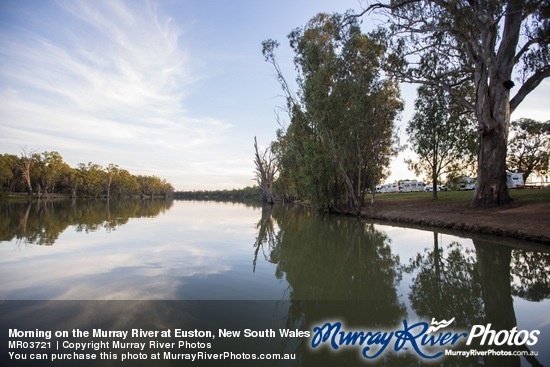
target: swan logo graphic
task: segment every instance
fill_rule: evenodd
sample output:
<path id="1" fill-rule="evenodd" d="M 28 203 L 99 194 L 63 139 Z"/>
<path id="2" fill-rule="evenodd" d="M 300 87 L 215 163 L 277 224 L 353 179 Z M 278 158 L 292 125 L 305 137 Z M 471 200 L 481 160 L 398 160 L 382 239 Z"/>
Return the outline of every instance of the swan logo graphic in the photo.
<path id="1" fill-rule="evenodd" d="M 455 318 L 451 318 L 453 319 L 449 320 L 450 321 L 442 320 L 439 322 L 436 321 L 435 318 L 432 318 L 431 326 L 427 329 L 427 333 L 434 333 L 440 329 L 446 328 L 447 327 L 454 322 Z"/>

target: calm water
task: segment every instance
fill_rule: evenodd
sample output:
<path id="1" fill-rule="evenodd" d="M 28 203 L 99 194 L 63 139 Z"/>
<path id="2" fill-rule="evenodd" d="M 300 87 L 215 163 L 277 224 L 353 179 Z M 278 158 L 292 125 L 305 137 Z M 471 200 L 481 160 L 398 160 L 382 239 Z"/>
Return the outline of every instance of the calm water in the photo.
<path id="1" fill-rule="evenodd" d="M 271 209 L 237 203 L 196 202 L 182 201 L 76 202 L 62 201 L 36 204 L 14 203 L 0 207 L 0 300 L 254 300 L 277 301 L 287 305 L 283 313 L 297 312 L 293 323 L 305 323 L 316 318 L 345 316 L 348 322 L 394 325 L 402 320 L 455 319 L 456 324 L 466 326 L 490 322 L 501 329 L 541 329 L 538 346 L 550 345 L 550 256 L 547 249 L 527 244 L 515 247 L 500 239 L 482 238 L 472 239 L 425 231 L 375 224 L 352 218 L 322 216 L 301 207 L 275 206 Z M 540 347 L 539 361 L 550 361 L 549 352 Z"/>

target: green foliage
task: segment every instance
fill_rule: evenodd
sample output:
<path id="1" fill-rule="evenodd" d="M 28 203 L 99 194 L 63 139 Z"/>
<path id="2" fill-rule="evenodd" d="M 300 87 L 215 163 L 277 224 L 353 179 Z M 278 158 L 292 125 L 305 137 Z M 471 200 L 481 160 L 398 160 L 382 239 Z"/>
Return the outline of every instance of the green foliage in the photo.
<path id="1" fill-rule="evenodd" d="M 17 174 L 18 176 L 17 167 L 18 157 L 14 155 L 8 154 L 2 154 L 0 157 L 0 180 L 2 191 L 7 192 L 13 191 L 17 181 Z"/>
<path id="2" fill-rule="evenodd" d="M 280 196 L 307 198 L 317 208 L 323 210 L 344 210 L 356 213 L 360 211 L 367 188 L 374 187 L 383 176 L 385 167 L 394 152 L 394 120 L 402 108 L 399 91 L 396 83 L 390 79 L 385 79 L 381 68 L 385 55 L 385 40 L 383 31 L 363 34 L 356 20 L 343 21 L 345 17 L 338 14 L 319 14 L 308 22 L 305 27 L 295 29 L 288 36 L 295 55 L 294 61 L 297 72 L 298 93 L 294 96 L 281 73 L 274 56 L 274 50 L 279 43 L 270 40 L 263 43 L 265 59 L 273 65 L 287 100 L 286 108 L 290 118 L 290 124 L 286 129 L 278 132 L 278 140 L 271 146 L 280 165 L 278 182 L 274 186 Z"/>
<path id="3" fill-rule="evenodd" d="M 473 167 L 476 157 L 476 133 L 472 114 L 465 110 L 455 103 L 447 92 L 423 85 L 418 88 L 418 95 L 415 105 L 416 112 L 408 124 L 407 131 L 412 150 L 419 156 L 417 160 L 405 160 L 410 169 L 414 170 L 417 175 L 425 174 L 432 183 L 434 188 L 440 183 L 443 175 L 449 177 L 457 177 L 464 173 L 465 167 Z M 432 196 L 437 199 L 437 189 L 432 189 Z"/>
<path id="4" fill-rule="evenodd" d="M 39 170 L 38 184 L 37 184 L 39 193 L 45 193 L 54 192 L 56 184 L 59 182 L 60 175 L 64 169 L 66 164 L 60 154 L 54 150 L 50 152 L 44 152 L 36 157 L 37 163 Z"/>
<path id="5" fill-rule="evenodd" d="M 523 118 L 512 122 L 511 127 L 512 138 L 510 140 L 508 147 L 508 169 L 523 173 L 524 182 L 526 182 L 528 177 L 535 172 L 541 175 L 547 175 L 549 166 L 550 156 L 550 121 L 540 122 L 530 119 Z"/>
<path id="6" fill-rule="evenodd" d="M 258 186 L 249 186 L 241 189 L 221 190 L 209 190 L 187 191 L 178 191 L 174 192 L 174 199 L 195 200 L 258 200 L 261 196 L 261 188 Z"/>
<path id="7" fill-rule="evenodd" d="M 57 151 L 38 153 L 24 151 L 21 157 L 7 154 L 0 155 L 0 192 L 11 193 L 28 191 L 36 194 L 40 197 L 45 197 L 55 194 L 69 195 L 71 197 L 111 197 L 113 192 L 119 197 L 126 197 L 142 195 L 147 196 L 167 196 L 172 194 L 174 189 L 170 183 L 155 176 L 135 176 L 113 164 L 109 164 L 105 169 L 101 165 L 90 162 L 86 164 L 80 163 L 75 169 L 69 166 Z"/>

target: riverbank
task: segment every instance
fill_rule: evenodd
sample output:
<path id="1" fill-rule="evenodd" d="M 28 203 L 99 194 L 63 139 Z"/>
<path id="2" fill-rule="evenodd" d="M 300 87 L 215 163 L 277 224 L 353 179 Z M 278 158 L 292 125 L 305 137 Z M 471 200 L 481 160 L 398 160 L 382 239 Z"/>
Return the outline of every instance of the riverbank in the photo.
<path id="1" fill-rule="evenodd" d="M 42 195 L 35 193 L 31 196 L 23 192 L 11 192 L 9 193 L 3 193 L 2 200 L 19 201 L 41 201 L 64 200 L 105 200 L 109 199 L 116 200 L 125 200 L 129 199 L 133 200 L 140 199 L 163 199 L 167 198 L 166 194 L 158 195 L 154 195 L 150 194 L 146 195 L 142 194 L 134 195 L 113 195 L 107 198 L 107 195 L 103 194 L 95 196 L 86 195 L 74 197 L 67 193 L 50 193 Z M 173 197 L 170 195 L 167 197 Z"/>
<path id="2" fill-rule="evenodd" d="M 393 223 L 411 224 L 423 227 L 434 227 L 466 232 L 502 236 L 550 245 L 550 189 L 543 190 L 512 191 L 511 195 L 514 200 L 512 204 L 502 207 L 486 209 L 474 209 L 469 207 L 469 199 L 472 193 L 439 193 L 440 199 L 436 200 L 431 199 L 431 194 L 427 193 L 412 194 L 389 194 L 376 196 L 373 209 L 369 206 L 364 209 L 362 214 L 366 218 Z"/>

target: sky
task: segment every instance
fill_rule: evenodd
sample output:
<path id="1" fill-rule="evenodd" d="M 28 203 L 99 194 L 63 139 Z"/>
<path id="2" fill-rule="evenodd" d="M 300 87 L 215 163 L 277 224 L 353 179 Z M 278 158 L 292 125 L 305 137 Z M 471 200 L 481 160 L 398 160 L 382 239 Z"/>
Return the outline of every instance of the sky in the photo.
<path id="1" fill-rule="evenodd" d="M 318 12 L 343 12 L 349 9 L 359 10 L 366 4 L 358 0 L 285 0 L 275 1 L 239 0 L 148 0 L 126 1 L 102 0 L 1 0 L 0 5 L 0 152 L 20 155 L 23 149 L 36 152 L 57 151 L 70 166 L 91 162 L 106 166 L 112 162 L 134 174 L 154 175 L 167 180 L 178 190 L 225 189 L 254 185 L 253 140 L 256 135 L 261 148 L 268 146 L 279 127 L 275 111 L 284 101 L 272 70 L 261 54 L 261 41 L 273 38 L 281 43 L 277 58 L 288 80 L 294 80 L 293 57 L 286 37 L 291 30 L 304 24 Z M 527 98 L 511 118 L 527 117 L 542 121 L 550 117 L 548 101 L 550 82 L 546 80 Z M 402 142 L 406 142 L 405 125 L 412 115 L 415 92 L 414 86 L 402 85 L 406 106 L 399 123 Z M 406 151 L 394 159 L 388 181 L 415 177 L 402 161 L 411 154 Z M 380 20 L 373 17 L 362 20 L 365 28 L 378 24 Z"/>

